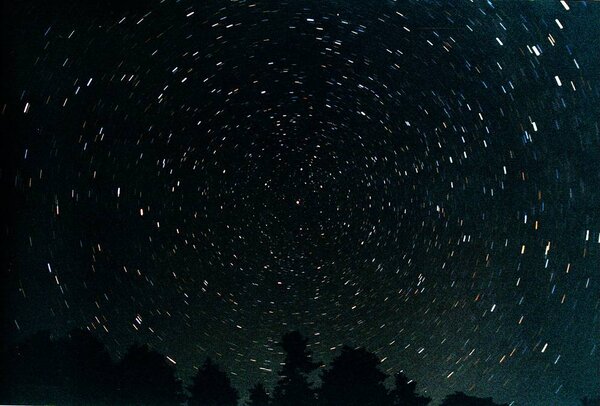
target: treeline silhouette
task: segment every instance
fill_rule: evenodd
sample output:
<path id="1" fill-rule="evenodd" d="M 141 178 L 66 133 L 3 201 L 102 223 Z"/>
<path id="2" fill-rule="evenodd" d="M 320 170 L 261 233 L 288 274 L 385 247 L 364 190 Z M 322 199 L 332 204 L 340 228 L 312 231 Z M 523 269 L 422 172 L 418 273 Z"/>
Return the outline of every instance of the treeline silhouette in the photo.
<path id="1" fill-rule="evenodd" d="M 136 405 L 161 406 L 186 404 L 192 406 L 237 406 L 240 401 L 240 394 L 232 385 L 228 376 L 214 361 L 207 357 L 187 387 L 177 377 L 174 365 L 167 357 L 145 345 L 133 344 L 117 362 L 113 361 L 104 345 L 92 334 L 83 330 L 74 330 L 65 337 L 53 339 L 48 332 L 41 332 L 20 343 L 2 351 L 2 371 L 0 389 L 0 404 L 112 405 Z M 394 386 L 389 390 L 383 383 L 389 377 L 379 369 L 380 360 L 376 355 L 363 348 L 344 346 L 328 367 L 313 359 L 307 340 L 298 331 L 283 335 L 280 345 L 286 355 L 273 392 L 269 393 L 263 383 L 258 383 L 251 388 L 244 406 L 428 406 L 432 399 L 416 392 L 416 382 L 409 379 L 401 372 L 394 374 Z M 442 406 L 500 406 L 490 398 L 479 398 L 456 392 L 443 399 Z M 312 384 L 308 376 L 321 368 L 320 385 Z M 584 398 L 582 406 L 600 406 L 600 399 Z"/>

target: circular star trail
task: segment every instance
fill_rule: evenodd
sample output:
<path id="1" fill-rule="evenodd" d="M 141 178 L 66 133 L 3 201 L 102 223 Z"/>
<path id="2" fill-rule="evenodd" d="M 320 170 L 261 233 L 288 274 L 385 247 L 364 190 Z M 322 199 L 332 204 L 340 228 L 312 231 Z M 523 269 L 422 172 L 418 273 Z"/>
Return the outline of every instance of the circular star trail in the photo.
<path id="1" fill-rule="evenodd" d="M 12 166 L 1 177 L 17 195 L 17 209 L 7 230 L 13 241 L 6 290 L 8 309 L 5 331 L 14 339 L 44 328 L 62 332 L 74 327 L 90 328 L 117 353 L 134 340 L 148 342 L 177 361 L 179 370 L 189 375 L 208 353 L 233 374 L 233 382 L 242 389 L 261 379 L 273 385 L 283 357 L 276 341 L 288 330 L 298 329 L 308 336 L 316 357 L 328 361 L 344 343 L 366 346 L 384 360 L 382 368 L 389 372 L 403 370 L 436 400 L 458 389 L 521 405 L 569 404 L 597 388 L 598 376 L 600 217 L 598 44 L 600 7 L 594 2 L 412 1 L 324 2 L 226 1 L 202 2 L 165 0 L 139 4 L 74 7 L 60 3 L 39 7 L 26 2 L 13 9 L 7 51 L 11 58 L 1 115 L 13 127 Z"/>

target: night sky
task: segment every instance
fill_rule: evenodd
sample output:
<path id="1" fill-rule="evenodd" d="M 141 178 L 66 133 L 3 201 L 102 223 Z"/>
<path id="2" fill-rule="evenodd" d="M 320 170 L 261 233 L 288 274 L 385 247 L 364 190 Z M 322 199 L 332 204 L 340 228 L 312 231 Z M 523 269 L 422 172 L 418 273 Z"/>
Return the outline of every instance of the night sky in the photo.
<path id="1" fill-rule="evenodd" d="M 68 0 L 42 3 L 28 0 L 4 6 L 3 79 L 0 112 L 4 127 L 2 184 L 12 208 L 4 212 L 3 238 L 8 252 L 2 289 L 5 308 L 2 335 L 15 341 L 44 328 L 61 335 L 76 327 L 91 329 L 118 356 L 134 341 L 145 342 L 172 358 L 183 378 L 209 354 L 228 371 L 241 392 L 260 379 L 272 387 L 284 356 L 276 343 L 283 333 L 296 328 L 308 337 L 316 358 L 328 362 L 344 343 L 365 346 L 383 359 L 382 369 L 389 373 L 402 370 L 436 401 L 457 389 L 517 405 L 574 405 L 582 396 L 598 394 L 600 379 L 600 3 L 580 1 L 249 0 L 113 2 L 73 6 Z"/>

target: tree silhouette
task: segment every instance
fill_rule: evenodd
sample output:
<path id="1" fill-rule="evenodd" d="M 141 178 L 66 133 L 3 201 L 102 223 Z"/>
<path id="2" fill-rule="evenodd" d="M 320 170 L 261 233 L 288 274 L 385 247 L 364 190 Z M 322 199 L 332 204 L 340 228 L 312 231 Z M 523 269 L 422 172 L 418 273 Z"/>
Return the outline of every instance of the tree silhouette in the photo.
<path id="1" fill-rule="evenodd" d="M 193 380 L 192 385 L 188 388 L 191 394 L 188 405 L 207 406 L 236 406 L 239 397 L 237 392 L 232 386 L 229 378 L 226 373 L 221 370 L 211 359 L 207 357 L 203 365 L 197 372 Z"/>
<path id="2" fill-rule="evenodd" d="M 104 345 L 94 336 L 90 332 L 83 330 L 72 330 L 64 342 L 65 350 L 63 365 L 65 380 L 65 389 L 74 404 L 113 404 L 116 394 L 114 376 L 114 365 Z"/>
<path id="3" fill-rule="evenodd" d="M 324 406 L 334 406 L 338 405 L 353 406 L 378 406 L 391 405 L 391 399 L 384 385 L 387 375 L 378 368 L 380 361 L 376 355 L 363 348 L 354 348 L 343 346 L 340 354 L 332 362 L 330 368 L 322 372 L 322 385 L 319 391 L 319 402 Z"/>
<path id="4" fill-rule="evenodd" d="M 0 400 L 2 404 L 118 405 L 137 406 L 145 405 L 152 406 L 179 405 L 185 398 L 181 381 L 176 378 L 174 367 L 164 355 L 149 349 L 147 345 L 132 345 L 115 366 L 102 342 L 86 330 L 73 330 L 66 337 L 58 339 L 52 337 L 49 332 L 41 332 L 15 345 L 3 346 L 0 354 Z M 321 374 L 322 386 L 316 390 L 312 388 L 309 377 L 321 364 L 313 360 L 305 338 L 295 330 L 283 336 L 280 345 L 285 353 L 285 358 L 272 399 L 263 384 L 259 383 L 250 388 L 247 406 L 427 406 L 432 400 L 416 392 L 416 382 L 410 380 L 401 372 L 394 375 L 395 386 L 389 393 L 384 385 L 387 375 L 379 369 L 380 361 L 376 355 L 362 348 L 342 347 L 341 352 Z M 239 397 L 228 376 L 208 357 L 194 377 L 190 390 L 189 406 L 236 406 Z M 490 398 L 478 398 L 459 391 L 444 398 L 441 406 L 508 406 L 496 403 Z M 600 398 L 581 398 L 581 406 L 600 406 Z"/>
<path id="5" fill-rule="evenodd" d="M 315 401 L 315 392 L 308 381 L 308 375 L 313 371 L 318 368 L 320 364 L 313 361 L 311 352 L 307 348 L 308 339 L 304 338 L 298 331 L 294 331 L 285 334 L 282 338 L 280 345 L 286 353 L 283 367 L 279 374 L 280 377 L 274 390 L 273 397 L 273 404 L 277 406 L 304 406 L 313 405 Z"/>
<path id="6" fill-rule="evenodd" d="M 56 403 L 61 400 L 62 391 L 64 387 L 64 373 L 62 361 L 65 348 L 52 338 L 48 331 L 41 331 L 9 349 L 2 358 L 7 367 L 2 369 L 11 373 L 3 373 L 2 401 L 7 403 L 28 404 Z"/>
<path id="7" fill-rule="evenodd" d="M 128 350 L 117 367 L 118 398 L 116 403 L 127 405 L 178 405 L 183 399 L 181 380 L 176 379 L 174 367 L 167 361 L 165 356 L 155 351 L 149 349 L 147 345 L 141 345 L 134 344 Z"/>
<path id="8" fill-rule="evenodd" d="M 586 396 L 587 397 L 582 398 L 581 401 L 581 405 L 584 406 L 600 406 L 600 397 L 596 398 L 590 398 Z"/>
<path id="9" fill-rule="evenodd" d="M 391 393 L 394 406 L 426 406 L 431 402 L 431 398 L 417 394 L 416 391 L 416 382 L 409 379 L 401 372 L 395 374 L 394 378 L 395 382 L 395 386 Z"/>
<path id="10" fill-rule="evenodd" d="M 480 398 L 467 395 L 462 392 L 454 392 L 456 393 L 447 396 L 442 403 L 441 406 L 509 406 L 506 404 L 497 404 L 492 401 L 492 398 Z"/>
<path id="11" fill-rule="evenodd" d="M 8 400 L 12 403 L 36 403 L 87 404 L 108 405 L 113 403 L 115 393 L 113 377 L 113 364 L 104 345 L 89 332 L 82 330 L 73 330 L 67 337 L 57 340 L 52 338 L 48 332 L 40 332 L 11 349 L 3 359 L 11 373 L 6 375 L 4 384 L 6 393 L 0 394 L 3 401 Z"/>
<path id="12" fill-rule="evenodd" d="M 266 390 L 266 389 L 262 383 L 256 383 L 249 391 L 249 399 L 246 405 L 249 406 L 269 406 L 270 398 Z"/>

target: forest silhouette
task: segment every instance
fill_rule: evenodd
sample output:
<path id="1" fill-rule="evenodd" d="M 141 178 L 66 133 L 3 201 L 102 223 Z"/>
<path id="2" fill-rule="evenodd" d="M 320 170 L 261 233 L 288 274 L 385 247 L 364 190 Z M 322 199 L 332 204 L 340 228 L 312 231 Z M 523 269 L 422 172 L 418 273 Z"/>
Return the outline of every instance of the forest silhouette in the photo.
<path id="1" fill-rule="evenodd" d="M 393 385 L 390 389 L 383 384 L 389 376 L 379 369 L 380 359 L 373 353 L 361 347 L 344 346 L 328 366 L 314 360 L 306 338 L 296 331 L 284 334 L 279 344 L 286 356 L 271 394 L 262 382 L 255 383 L 242 403 L 240 393 L 233 386 L 227 374 L 208 356 L 192 378 L 189 386 L 185 387 L 181 379 L 177 377 L 175 366 L 167 357 L 146 345 L 132 344 L 118 361 L 113 361 L 106 348 L 93 334 L 84 330 L 73 330 L 66 337 L 54 338 L 47 332 L 40 332 L 17 344 L 2 349 L 2 371 L 0 385 L 0 404 L 106 405 L 151 406 L 184 405 L 201 406 L 428 406 L 433 400 L 417 392 L 417 383 L 400 372 L 393 375 Z M 506 406 L 494 402 L 491 398 L 478 398 L 459 391 L 445 397 L 440 406 Z M 581 400 L 581 406 L 600 406 L 600 398 L 586 398 Z M 319 384 L 312 383 L 309 376 L 320 368 Z"/>

